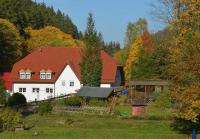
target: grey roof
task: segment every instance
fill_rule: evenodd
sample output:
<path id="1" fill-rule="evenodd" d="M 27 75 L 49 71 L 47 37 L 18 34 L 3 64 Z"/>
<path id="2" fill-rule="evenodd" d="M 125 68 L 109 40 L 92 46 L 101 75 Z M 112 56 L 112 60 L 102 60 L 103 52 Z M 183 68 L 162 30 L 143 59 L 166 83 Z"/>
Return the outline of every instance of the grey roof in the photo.
<path id="1" fill-rule="evenodd" d="M 153 85 L 157 86 L 162 85 L 163 86 L 167 86 L 171 83 L 169 81 L 163 80 L 132 80 L 134 81 L 130 81 L 129 84 L 130 85 Z"/>
<path id="2" fill-rule="evenodd" d="M 100 98 L 108 98 L 112 93 L 114 89 L 112 88 L 108 88 L 92 87 L 85 86 L 81 88 L 76 95 L 78 96 L 85 97 Z"/>

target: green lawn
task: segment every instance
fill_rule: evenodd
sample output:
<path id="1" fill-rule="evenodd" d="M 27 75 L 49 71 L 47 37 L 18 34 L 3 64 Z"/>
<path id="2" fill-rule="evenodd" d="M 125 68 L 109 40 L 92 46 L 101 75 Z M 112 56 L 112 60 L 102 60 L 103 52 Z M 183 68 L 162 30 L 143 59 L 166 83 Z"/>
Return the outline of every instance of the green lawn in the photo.
<path id="1" fill-rule="evenodd" d="M 26 123 L 30 126 L 34 126 L 30 130 L 12 133 L 0 133 L 0 139 L 188 139 L 187 135 L 178 134 L 170 129 L 170 121 L 165 121 L 143 120 L 136 120 L 129 118 L 125 118 L 106 116 L 92 116 L 76 114 L 67 114 L 57 115 L 50 115 L 42 116 L 34 115 L 30 116 L 25 119 Z M 33 135 L 36 131 L 39 135 Z"/>

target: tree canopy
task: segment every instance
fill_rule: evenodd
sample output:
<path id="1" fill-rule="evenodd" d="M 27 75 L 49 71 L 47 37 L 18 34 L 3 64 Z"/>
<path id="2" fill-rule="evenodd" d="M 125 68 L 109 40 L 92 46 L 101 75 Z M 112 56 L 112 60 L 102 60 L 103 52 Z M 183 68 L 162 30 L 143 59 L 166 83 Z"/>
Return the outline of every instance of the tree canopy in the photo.
<path id="1" fill-rule="evenodd" d="M 4 72 L 5 71 L 10 71 L 12 66 L 20 57 L 21 56 L 20 47 L 22 43 L 20 39 L 20 36 L 18 31 L 14 25 L 8 21 L 4 19 L 0 19 L 0 54 L 0 73 Z"/>
<path id="2" fill-rule="evenodd" d="M 82 60 L 80 64 L 81 68 L 81 81 L 84 85 L 91 86 L 99 86 L 101 82 L 102 68 L 101 52 L 102 44 L 101 39 L 103 39 L 99 37 L 102 35 L 98 35 L 98 34 L 95 28 L 95 23 L 92 15 L 90 12 L 87 22 L 87 26 L 86 30 L 84 34 L 84 41 L 86 46 L 83 53 Z"/>
<path id="3" fill-rule="evenodd" d="M 27 34 L 29 34 L 30 38 L 26 40 L 26 43 L 28 47 L 28 51 L 30 52 L 38 48 L 43 47 L 49 46 L 56 47 L 63 46 L 67 47 L 70 46 L 79 47 L 83 47 L 84 45 L 84 43 L 83 42 L 72 38 L 72 36 L 63 32 L 59 29 L 51 26 L 47 26 L 47 27 L 40 29 L 36 30 L 38 29 L 27 28 L 26 30 Z"/>
<path id="4" fill-rule="evenodd" d="M 0 18 L 3 18 L 8 20 L 14 24 L 15 24 L 19 31 L 21 35 L 26 36 L 25 30 L 27 27 L 31 27 L 34 29 L 38 29 L 42 28 L 46 26 L 53 26 L 58 28 L 62 31 L 68 34 L 72 35 L 72 37 L 78 39 L 79 37 L 79 33 L 77 29 L 76 25 L 74 25 L 69 16 L 64 14 L 60 10 L 56 11 L 51 7 L 47 7 L 44 3 L 40 4 L 33 2 L 35 1 L 29 0 L 1 0 L 0 3 Z"/>

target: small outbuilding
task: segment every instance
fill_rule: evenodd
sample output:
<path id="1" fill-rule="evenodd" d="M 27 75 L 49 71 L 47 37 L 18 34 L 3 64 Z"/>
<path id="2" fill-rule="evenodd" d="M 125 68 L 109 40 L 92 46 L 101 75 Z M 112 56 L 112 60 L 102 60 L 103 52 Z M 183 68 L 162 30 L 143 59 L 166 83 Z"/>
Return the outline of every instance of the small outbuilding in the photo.
<path id="1" fill-rule="evenodd" d="M 94 98 L 103 99 L 107 99 L 113 95 L 114 93 L 114 89 L 112 88 L 107 88 L 93 87 L 83 86 L 78 92 L 76 95 L 81 97 Z"/>

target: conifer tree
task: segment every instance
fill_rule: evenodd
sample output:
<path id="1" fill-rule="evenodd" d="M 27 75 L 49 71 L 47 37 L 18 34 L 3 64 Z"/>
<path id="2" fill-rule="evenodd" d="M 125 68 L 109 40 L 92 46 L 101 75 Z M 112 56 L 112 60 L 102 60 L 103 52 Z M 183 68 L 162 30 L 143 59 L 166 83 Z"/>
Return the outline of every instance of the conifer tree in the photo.
<path id="1" fill-rule="evenodd" d="M 99 86 L 101 81 L 102 69 L 101 50 L 101 41 L 97 32 L 95 28 L 95 25 L 92 14 L 90 12 L 87 23 L 87 28 L 84 34 L 84 41 L 86 46 L 83 52 L 82 56 L 82 60 L 80 64 L 81 68 L 81 80 L 84 85 L 91 86 Z"/>

